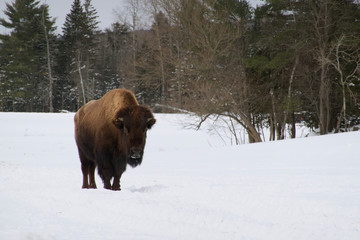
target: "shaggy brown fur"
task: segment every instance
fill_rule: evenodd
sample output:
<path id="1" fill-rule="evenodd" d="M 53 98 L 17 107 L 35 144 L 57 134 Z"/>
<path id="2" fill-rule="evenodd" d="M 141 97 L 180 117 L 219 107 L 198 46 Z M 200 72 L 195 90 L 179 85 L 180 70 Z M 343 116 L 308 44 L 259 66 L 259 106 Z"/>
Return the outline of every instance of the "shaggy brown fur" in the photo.
<path id="1" fill-rule="evenodd" d="M 75 116 L 75 137 L 78 148 L 83 176 L 83 188 L 96 188 L 94 173 L 96 166 L 104 184 L 105 189 L 120 190 L 120 179 L 122 174 L 126 169 L 127 163 L 133 167 L 141 164 L 146 140 L 146 131 L 151 128 L 156 121 L 150 109 L 144 106 L 140 106 L 132 92 L 124 89 L 114 89 L 105 94 L 101 99 L 91 101 L 79 109 Z M 113 179 L 113 183 L 111 185 L 111 179 Z"/>

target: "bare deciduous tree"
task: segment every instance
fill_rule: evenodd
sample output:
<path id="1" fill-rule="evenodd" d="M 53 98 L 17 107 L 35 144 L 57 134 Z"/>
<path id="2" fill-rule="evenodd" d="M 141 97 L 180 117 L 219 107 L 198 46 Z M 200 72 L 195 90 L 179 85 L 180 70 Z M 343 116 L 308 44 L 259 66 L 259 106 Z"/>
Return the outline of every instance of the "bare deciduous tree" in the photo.
<path id="1" fill-rule="evenodd" d="M 345 131 L 348 131 L 347 106 L 347 90 L 351 95 L 352 92 L 349 86 L 351 82 L 351 78 L 352 80 L 360 70 L 360 61 L 359 52 L 360 48 L 356 48 L 355 50 L 351 50 L 350 53 L 345 50 L 341 49 L 346 41 L 346 34 L 342 34 L 335 44 L 335 51 L 333 54 L 333 60 L 328 59 L 329 62 L 339 74 L 339 82 L 341 87 L 342 99 L 342 105 L 340 115 L 337 122 L 335 132 L 339 132 L 341 121 L 344 119 Z M 345 66 L 342 65 L 346 65 L 347 67 L 351 66 L 351 70 L 345 71 Z"/>

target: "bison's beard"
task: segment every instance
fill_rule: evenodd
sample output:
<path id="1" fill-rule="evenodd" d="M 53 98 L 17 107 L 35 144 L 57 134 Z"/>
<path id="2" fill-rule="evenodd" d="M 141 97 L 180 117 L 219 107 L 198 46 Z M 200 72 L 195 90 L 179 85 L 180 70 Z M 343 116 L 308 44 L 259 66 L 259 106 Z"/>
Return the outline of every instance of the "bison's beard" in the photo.
<path id="1" fill-rule="evenodd" d="M 142 157 L 138 158 L 134 158 L 130 156 L 129 155 L 127 163 L 132 167 L 134 168 L 135 167 L 141 164 L 142 162 Z"/>

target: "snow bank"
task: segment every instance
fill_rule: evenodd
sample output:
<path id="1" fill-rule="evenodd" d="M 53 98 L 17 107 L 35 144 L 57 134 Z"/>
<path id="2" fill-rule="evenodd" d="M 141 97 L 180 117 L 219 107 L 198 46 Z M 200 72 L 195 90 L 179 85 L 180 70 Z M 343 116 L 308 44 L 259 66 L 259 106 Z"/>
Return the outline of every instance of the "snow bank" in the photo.
<path id="1" fill-rule="evenodd" d="M 223 147 L 219 138 L 206 132 L 183 129 L 180 123 L 185 119 L 184 115 L 174 114 L 157 114 L 158 123 L 149 132 L 143 164 L 135 169 L 129 167 L 121 179 L 122 192 L 103 190 L 101 180 L 97 177 L 98 190 L 81 190 L 82 177 L 73 134 L 73 114 L 46 114 L 0 113 L 0 239 L 39 239 L 44 240 L 77 239 L 146 239 L 272 239 L 276 240 L 301 239 L 360 239 L 360 132 L 349 133 L 257 144 Z"/>

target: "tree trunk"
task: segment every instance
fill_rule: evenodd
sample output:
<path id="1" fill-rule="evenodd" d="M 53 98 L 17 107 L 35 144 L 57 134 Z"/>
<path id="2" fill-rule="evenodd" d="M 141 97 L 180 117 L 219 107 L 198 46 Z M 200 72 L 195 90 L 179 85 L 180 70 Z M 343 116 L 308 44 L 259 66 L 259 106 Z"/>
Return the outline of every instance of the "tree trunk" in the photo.
<path id="1" fill-rule="evenodd" d="M 86 98 L 84 84 L 82 75 L 81 68 L 80 50 L 78 48 L 77 53 L 77 57 L 76 61 L 79 74 L 81 90 L 83 99 L 83 103 L 85 106 L 86 102 Z"/>
<path id="2" fill-rule="evenodd" d="M 158 24 L 156 23 L 155 29 L 155 33 L 157 40 L 158 49 L 160 56 L 159 62 L 160 66 L 161 78 L 161 100 L 164 105 L 166 98 L 166 83 L 164 65 L 164 57 L 163 50 L 161 44 L 161 38 L 160 36 Z"/>
<path id="3" fill-rule="evenodd" d="M 45 8 L 43 9 L 42 18 L 43 21 L 42 21 L 46 43 L 47 55 L 47 63 L 49 79 L 49 111 L 52 112 L 54 111 L 53 104 L 53 81 L 51 65 L 50 44 L 49 46 L 48 32 L 47 29 L 45 22 L 45 18 L 44 14 Z"/>
<path id="4" fill-rule="evenodd" d="M 327 65 L 324 60 L 323 60 L 321 64 L 320 86 L 319 97 L 319 106 L 320 114 L 319 112 L 320 120 L 319 118 L 320 128 L 320 134 L 323 135 L 328 133 L 329 121 L 329 85 L 327 77 L 326 72 Z"/>
<path id="5" fill-rule="evenodd" d="M 330 50 L 329 43 L 330 19 L 331 21 L 329 9 L 331 9 L 331 0 L 327 0 L 325 1 L 320 1 L 318 7 L 314 6 L 314 12 L 315 16 L 314 23 L 314 27 L 317 44 L 318 52 L 316 57 L 320 67 L 320 77 L 319 100 L 319 116 L 320 134 L 323 135 L 329 133 L 329 127 L 331 118 L 330 113 L 330 104 L 329 99 L 330 81 L 327 74 L 329 65 L 328 60 L 328 55 Z"/>
<path id="6" fill-rule="evenodd" d="M 345 131 L 347 131 L 347 127 L 346 110 L 346 93 L 345 89 L 346 81 L 345 81 L 343 72 L 341 68 L 340 63 L 339 49 L 345 37 L 346 36 L 342 35 L 339 40 L 336 46 L 336 54 L 335 52 L 336 60 L 335 58 L 336 63 L 333 63 L 333 65 L 340 75 L 340 82 L 342 89 L 342 108 L 336 126 L 335 132 L 338 133 L 340 129 L 341 123 L 342 118 L 344 118 L 345 126 Z"/>
<path id="7" fill-rule="evenodd" d="M 291 138 L 296 138 L 296 124 L 295 117 L 295 113 L 293 110 L 291 115 L 292 117 L 291 121 L 292 121 L 291 135 Z"/>
<path id="8" fill-rule="evenodd" d="M 290 77 L 289 82 L 288 93 L 287 100 L 286 109 L 284 113 L 284 118 L 283 120 L 280 139 L 284 139 L 285 136 L 284 135 L 287 119 L 290 109 L 290 103 L 292 92 L 292 85 L 294 78 L 294 76 L 298 62 L 298 56 L 296 56 L 295 61 Z"/>
<path id="9" fill-rule="evenodd" d="M 271 88 L 270 92 L 272 107 L 273 114 L 274 126 L 274 131 L 275 129 L 274 137 L 276 132 L 277 139 L 279 140 L 281 135 L 280 133 L 281 129 L 280 130 L 281 126 L 279 126 L 278 121 L 276 110 L 276 105 L 275 101 L 274 92 L 272 88 Z"/>
<path id="10" fill-rule="evenodd" d="M 134 75 L 133 81 L 135 81 L 136 71 L 136 64 L 137 66 L 136 59 L 136 34 L 137 20 L 137 16 L 139 8 L 139 4 L 138 0 L 129 0 L 129 4 L 131 9 L 132 19 L 132 63 L 133 77 Z M 134 91 L 136 94 L 138 82 L 129 87 L 134 90 Z"/>
<path id="11" fill-rule="evenodd" d="M 249 139 L 249 143 L 263 142 L 262 141 L 262 140 L 259 133 L 257 131 L 254 125 L 252 124 L 251 119 L 243 114 L 240 114 L 240 116 L 241 120 L 245 123 L 246 129 L 248 133 Z"/>
<path id="12" fill-rule="evenodd" d="M 270 132 L 269 141 L 275 141 L 275 128 L 273 118 L 274 117 L 270 116 Z"/>

